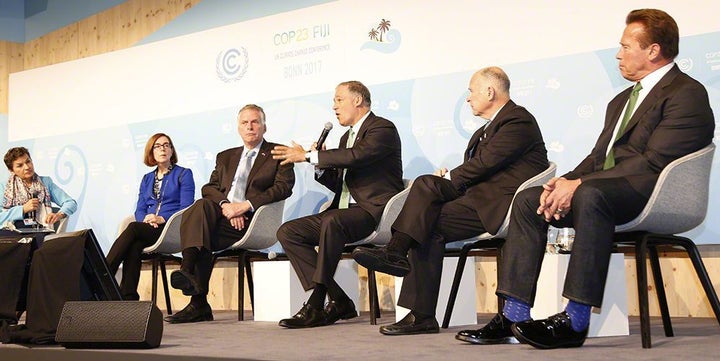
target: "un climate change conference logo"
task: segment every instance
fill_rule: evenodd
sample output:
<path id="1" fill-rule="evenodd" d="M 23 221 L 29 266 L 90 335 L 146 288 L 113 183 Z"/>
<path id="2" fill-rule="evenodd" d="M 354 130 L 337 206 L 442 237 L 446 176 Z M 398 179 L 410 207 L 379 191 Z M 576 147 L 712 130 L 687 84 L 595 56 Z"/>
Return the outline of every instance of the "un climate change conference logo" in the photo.
<path id="1" fill-rule="evenodd" d="M 684 58 L 676 61 L 680 69 L 684 72 L 688 72 L 692 70 L 693 66 L 693 62 L 692 58 Z"/>
<path id="2" fill-rule="evenodd" d="M 240 80 L 245 74 L 247 72 L 249 59 L 247 50 L 243 47 L 238 48 L 233 48 L 222 51 L 219 53 L 216 59 L 216 71 L 218 78 L 227 83 Z"/>

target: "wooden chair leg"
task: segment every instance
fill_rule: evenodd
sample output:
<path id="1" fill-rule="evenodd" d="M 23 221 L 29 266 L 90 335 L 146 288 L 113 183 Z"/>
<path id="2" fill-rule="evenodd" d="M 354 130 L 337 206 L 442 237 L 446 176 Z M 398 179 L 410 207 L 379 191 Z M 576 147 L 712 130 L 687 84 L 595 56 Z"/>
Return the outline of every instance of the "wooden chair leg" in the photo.
<path id="1" fill-rule="evenodd" d="M 652 346 L 651 342 L 650 325 L 648 299 L 648 289 L 647 270 L 645 258 L 647 251 L 647 245 L 645 240 L 636 242 L 636 262 L 637 284 L 640 313 L 641 333 L 642 348 L 651 348 Z"/>
<path id="2" fill-rule="evenodd" d="M 164 292 L 165 301 L 168 314 L 169 315 L 173 314 L 170 297 L 169 290 L 169 286 L 167 277 L 166 266 L 165 261 L 161 259 L 159 262 L 162 280 Z"/>
<path id="3" fill-rule="evenodd" d="M 650 259 L 651 270 L 653 274 L 653 279 L 655 284 L 659 307 L 662 318 L 664 330 L 666 337 L 673 337 L 674 333 L 672 327 L 664 284 L 659 259 L 657 248 L 655 245 L 648 245 L 648 255 Z"/>
<path id="4" fill-rule="evenodd" d="M 466 261 L 470 250 L 473 248 L 474 244 L 468 244 L 464 245 L 458 257 L 458 261 L 446 308 L 442 325 L 442 328 L 448 328 L 454 306 L 462 277 L 463 272 Z"/>

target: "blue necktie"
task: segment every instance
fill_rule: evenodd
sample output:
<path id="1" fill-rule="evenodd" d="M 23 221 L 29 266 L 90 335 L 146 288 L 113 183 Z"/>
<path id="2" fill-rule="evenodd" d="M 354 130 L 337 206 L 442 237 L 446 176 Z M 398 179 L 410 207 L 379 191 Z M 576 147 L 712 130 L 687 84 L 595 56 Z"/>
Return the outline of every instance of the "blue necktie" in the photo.
<path id="1" fill-rule="evenodd" d="M 252 167 L 252 161 L 256 151 L 251 149 L 246 155 L 244 159 L 240 161 L 239 167 L 240 167 L 238 175 L 235 186 L 235 190 L 232 201 L 235 202 L 240 202 L 245 201 L 245 190 L 247 186 L 247 182 L 248 176 Z"/>

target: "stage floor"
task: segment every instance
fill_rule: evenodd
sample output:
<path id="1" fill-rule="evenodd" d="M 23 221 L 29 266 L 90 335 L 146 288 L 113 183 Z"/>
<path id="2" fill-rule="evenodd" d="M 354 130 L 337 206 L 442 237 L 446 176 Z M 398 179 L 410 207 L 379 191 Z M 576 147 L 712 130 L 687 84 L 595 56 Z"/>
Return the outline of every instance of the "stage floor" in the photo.
<path id="1" fill-rule="evenodd" d="M 394 322 L 394 313 L 384 313 L 377 326 L 369 325 L 369 314 L 365 313 L 355 319 L 320 328 L 294 330 L 279 328 L 276 323 L 247 321 L 238 322 L 236 311 L 215 312 L 215 321 L 190 324 L 165 324 L 161 347 L 149 350 L 67 350 L 60 346 L 27 347 L 20 345 L 0 345 L 0 361 L 51 360 L 55 361 L 72 360 L 132 361 L 137 360 L 310 360 L 359 360 L 363 361 L 388 360 L 459 360 L 499 358 L 505 360 L 589 360 L 699 360 L 716 359 L 720 353 L 720 327 L 714 318 L 673 318 L 675 337 L 665 338 L 660 318 L 652 318 L 653 349 L 642 349 L 639 332 L 639 318 L 633 317 L 630 321 L 630 336 L 618 337 L 590 338 L 582 348 L 557 350 L 538 350 L 526 345 L 477 346 L 454 340 L 455 333 L 462 329 L 481 327 L 494 315 L 482 314 L 478 317 L 479 326 L 453 327 L 431 335 L 397 336 L 383 336 L 378 331 L 378 326 Z M 245 317 L 252 318 L 248 311 Z"/>

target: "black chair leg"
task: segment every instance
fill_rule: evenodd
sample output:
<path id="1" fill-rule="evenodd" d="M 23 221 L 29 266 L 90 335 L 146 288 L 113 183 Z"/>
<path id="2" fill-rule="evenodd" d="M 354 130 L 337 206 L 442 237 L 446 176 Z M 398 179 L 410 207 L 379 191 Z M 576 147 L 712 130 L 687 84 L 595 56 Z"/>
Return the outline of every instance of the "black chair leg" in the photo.
<path id="1" fill-rule="evenodd" d="M 651 348 L 650 319 L 649 320 L 648 291 L 647 268 L 645 258 L 647 251 L 647 245 L 644 239 L 636 243 L 636 262 L 637 284 L 640 313 L 641 333 L 642 348 Z"/>
<path id="2" fill-rule="evenodd" d="M 502 248 L 503 247 L 499 246 L 498 247 L 496 258 L 496 271 L 497 275 L 501 275 L 501 262 Z M 498 310 L 498 314 L 501 314 L 504 308 L 505 300 L 505 298 L 499 295 L 497 297 Z"/>
<path id="3" fill-rule="evenodd" d="M 703 287 L 709 302 L 713 310 L 718 323 L 720 323 L 720 301 L 710 279 L 706 269 L 702 261 L 699 251 L 693 242 L 689 240 L 685 241 L 683 240 L 680 245 L 686 250 L 692 262 L 698 277 Z"/>
<path id="4" fill-rule="evenodd" d="M 151 290 L 151 300 L 153 304 L 153 305 L 157 305 L 157 284 L 158 278 L 157 280 L 158 264 L 158 260 L 159 259 L 156 258 L 152 259 L 152 272 L 151 283 L 152 281 Z"/>
<path id="5" fill-rule="evenodd" d="M 244 321 L 244 285 L 245 264 L 244 262 L 245 252 L 241 251 L 238 255 L 238 259 L 237 263 L 238 267 L 238 321 Z"/>
<path id="6" fill-rule="evenodd" d="M 650 263 L 656 290 L 660 312 L 662 317 L 663 325 L 666 337 L 673 337 L 674 335 L 672 327 L 664 284 L 659 259 L 657 248 L 655 245 L 648 245 L 648 254 L 650 259 Z"/>
<path id="7" fill-rule="evenodd" d="M 251 304 L 251 308 L 253 316 L 254 316 L 254 283 L 253 278 L 252 269 L 249 257 L 244 257 L 244 261 L 246 273 L 248 288 Z"/>
<path id="8" fill-rule="evenodd" d="M 164 292 L 165 301 L 168 314 L 169 315 L 173 314 L 170 297 L 169 290 L 169 286 L 167 277 L 165 261 L 161 259 L 159 262 Z"/>
<path id="9" fill-rule="evenodd" d="M 368 269 L 368 293 L 371 322 L 372 326 L 377 324 L 377 320 L 380 316 L 379 303 L 377 290 L 376 275 L 374 271 Z"/>
<path id="10" fill-rule="evenodd" d="M 447 304 L 442 325 L 442 328 L 448 328 L 454 306 L 462 277 L 463 272 L 466 261 L 470 250 L 473 248 L 474 244 L 467 244 L 463 246 L 463 247 L 458 258 L 458 263 L 456 269 Z"/>

